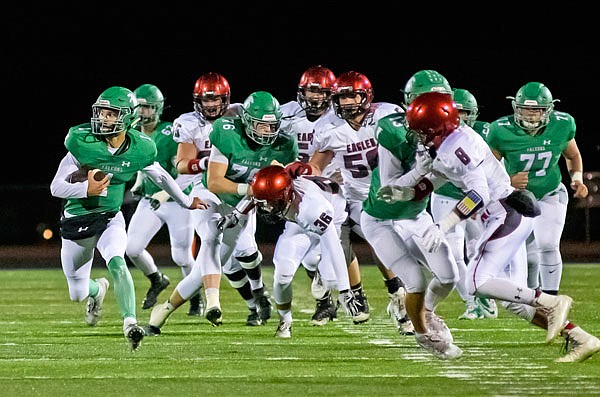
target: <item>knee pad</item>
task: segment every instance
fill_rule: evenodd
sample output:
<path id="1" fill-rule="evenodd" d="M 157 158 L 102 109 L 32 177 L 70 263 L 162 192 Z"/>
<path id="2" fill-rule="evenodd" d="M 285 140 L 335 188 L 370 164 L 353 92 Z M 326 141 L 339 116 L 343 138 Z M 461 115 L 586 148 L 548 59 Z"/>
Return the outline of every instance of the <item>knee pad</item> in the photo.
<path id="1" fill-rule="evenodd" d="M 225 275 L 229 282 L 231 286 L 235 289 L 241 288 L 243 286 L 248 282 L 248 278 L 243 270 L 240 270 L 230 274 L 224 273 L 223 274 Z"/>
<path id="2" fill-rule="evenodd" d="M 237 256 L 235 257 L 243 268 L 246 269 L 252 269 L 260 265 L 263 259 L 262 255 L 260 251 L 256 251 L 252 254 L 247 256 Z"/>

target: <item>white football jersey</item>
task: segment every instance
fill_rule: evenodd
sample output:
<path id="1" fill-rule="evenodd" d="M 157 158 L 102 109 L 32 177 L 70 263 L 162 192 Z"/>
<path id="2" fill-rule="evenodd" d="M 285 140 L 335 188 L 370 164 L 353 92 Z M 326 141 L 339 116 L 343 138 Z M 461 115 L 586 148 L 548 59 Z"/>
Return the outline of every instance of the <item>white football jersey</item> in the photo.
<path id="1" fill-rule="evenodd" d="M 318 176 L 303 176 L 295 179 L 293 183 L 295 191 L 302 197 L 294 220 L 290 221 L 298 224 L 301 228 L 307 231 L 322 235 L 328 227 L 335 227 L 339 235 L 339 229 L 347 216 L 345 209 L 345 200 L 338 185 L 334 182 L 326 178 Z"/>
<path id="2" fill-rule="evenodd" d="M 466 125 L 462 125 L 445 139 L 437 150 L 437 155 L 433 162 L 433 169 L 434 175 L 441 176 L 465 191 L 474 190 L 483 198 L 485 204 L 507 197 L 514 189 L 510 183 L 510 178 L 504 167 L 495 157 L 482 137 L 471 128 Z"/>
<path id="3" fill-rule="evenodd" d="M 333 161 L 341 172 L 344 183 L 344 189 L 346 197 L 349 201 L 364 201 L 368 195 L 372 170 L 378 166 L 378 145 L 375 133 L 378 121 L 389 114 L 403 111 L 400 107 L 391 103 L 379 102 L 371 104 L 371 108 L 366 116 L 360 129 L 356 131 L 344 120 L 338 117 L 333 111 L 321 117 L 314 126 L 314 151 L 322 152 L 330 150 L 336 154 Z"/>
<path id="4" fill-rule="evenodd" d="M 193 111 L 181 115 L 173 121 L 173 139 L 179 143 L 190 143 L 194 144 L 198 151 L 197 158 L 201 158 L 206 156 L 210 156 L 212 144 L 209 139 L 210 134 L 212 131 L 212 122 L 205 119 L 199 112 Z M 241 104 L 235 103 L 229 105 L 228 109 L 223 116 L 241 116 Z M 202 178 L 202 173 L 194 175 L 194 182 L 199 182 Z"/>
<path id="5" fill-rule="evenodd" d="M 281 108 L 283 115 L 282 123 L 280 132 L 289 136 L 294 136 L 298 144 L 299 160 L 303 162 L 307 163 L 314 152 L 314 127 L 317 121 L 325 117 L 333 111 L 331 107 L 318 119 L 314 121 L 309 121 L 305 111 L 297 101 L 291 101 L 282 105 Z M 322 173 L 323 176 L 330 176 L 336 169 L 333 160 Z"/>

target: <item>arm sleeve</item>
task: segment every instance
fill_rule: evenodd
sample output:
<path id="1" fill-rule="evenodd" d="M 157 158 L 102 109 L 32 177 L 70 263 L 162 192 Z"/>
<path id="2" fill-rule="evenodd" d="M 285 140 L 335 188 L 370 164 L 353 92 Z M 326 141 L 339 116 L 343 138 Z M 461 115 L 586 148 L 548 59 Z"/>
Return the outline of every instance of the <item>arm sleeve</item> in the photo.
<path id="1" fill-rule="evenodd" d="M 158 162 L 154 162 L 153 164 L 149 165 L 142 170 L 145 173 L 160 187 L 164 190 L 182 207 L 189 208 L 193 202 L 193 198 L 185 194 L 181 189 L 177 183 L 171 176 Z"/>
<path id="2" fill-rule="evenodd" d="M 383 186 L 393 185 L 398 186 L 408 186 L 410 187 L 415 186 L 422 176 L 414 168 L 404 174 L 404 170 L 401 161 L 387 149 L 381 145 L 378 146 L 378 154 L 379 160 L 378 164 L 380 177 L 380 185 Z"/>
<path id="3" fill-rule="evenodd" d="M 78 162 L 71 153 L 67 153 L 60 163 L 57 171 L 50 185 L 51 194 L 55 197 L 62 198 L 87 198 L 88 181 L 72 183 L 68 182 L 67 179 L 70 174 L 78 170 L 80 166 Z"/>

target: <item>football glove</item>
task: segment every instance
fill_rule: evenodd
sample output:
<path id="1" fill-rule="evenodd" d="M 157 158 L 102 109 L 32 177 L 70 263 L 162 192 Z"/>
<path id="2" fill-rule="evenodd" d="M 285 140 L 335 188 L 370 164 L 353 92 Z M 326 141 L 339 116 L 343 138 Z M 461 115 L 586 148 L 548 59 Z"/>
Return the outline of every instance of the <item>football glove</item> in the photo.
<path id="1" fill-rule="evenodd" d="M 239 216 L 242 215 L 235 209 L 230 213 L 221 217 L 217 222 L 217 227 L 218 231 L 223 232 L 226 228 L 230 228 L 234 227 L 238 224 L 239 220 Z"/>
<path id="2" fill-rule="evenodd" d="M 379 188 L 377 192 L 377 199 L 385 202 L 391 204 L 400 201 L 408 201 L 412 200 L 415 196 L 415 189 L 407 186 L 403 186 L 387 185 Z"/>
<path id="3" fill-rule="evenodd" d="M 312 173 L 312 168 L 309 164 L 301 162 L 302 161 L 296 161 L 289 164 L 285 167 L 286 172 L 293 178 L 296 178 L 302 175 L 311 175 Z"/>
<path id="4" fill-rule="evenodd" d="M 433 253 L 437 251 L 441 245 L 444 239 L 444 232 L 440 228 L 439 224 L 431 224 L 425 231 L 422 237 L 422 243 L 424 247 L 428 252 Z"/>

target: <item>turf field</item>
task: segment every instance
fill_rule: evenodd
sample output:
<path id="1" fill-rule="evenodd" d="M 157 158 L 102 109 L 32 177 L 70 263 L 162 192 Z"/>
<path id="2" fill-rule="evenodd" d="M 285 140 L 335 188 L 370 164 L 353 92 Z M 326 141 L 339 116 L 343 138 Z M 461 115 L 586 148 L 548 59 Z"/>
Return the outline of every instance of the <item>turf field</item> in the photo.
<path id="1" fill-rule="evenodd" d="M 276 315 L 265 327 L 244 326 L 247 313 L 245 305 L 227 282 L 223 283 L 221 295 L 225 325 L 214 329 L 204 318 L 186 316 L 187 303 L 172 315 L 159 337 L 146 337 L 137 353 L 130 351 L 122 333 L 122 325 L 111 288 L 104 305 L 103 318 L 95 329 L 84 324 L 84 303 L 69 302 L 66 282 L 61 270 L 0 270 L 0 396 L 13 396 L 221 396 L 405 396 L 436 395 L 449 396 L 600 395 L 600 353 L 583 363 L 557 364 L 552 361 L 562 354 L 560 339 L 546 346 L 544 332 L 500 309 L 499 319 L 471 321 L 456 319 L 465 308 L 455 291 L 437 310 L 445 318 L 464 354 L 456 361 L 440 361 L 417 347 L 414 338 L 398 335 L 386 314 L 387 295 L 376 266 L 362 266 L 363 279 L 373 315 L 367 324 L 354 325 L 344 313 L 339 313 L 339 320 L 322 327 L 312 327 L 309 322 L 314 306 L 307 277 L 302 269 L 296 274 L 293 337 L 289 340 L 275 339 Z M 570 318 L 595 336 L 600 335 L 600 265 L 567 264 L 564 269 L 562 291 L 575 299 Z M 137 269 L 132 269 L 140 303 L 149 283 Z M 173 283 L 158 299 L 163 302 L 181 277 L 178 268 L 165 268 Z M 95 264 L 93 277 L 108 276 L 105 268 Z M 265 267 L 265 280 L 270 289 L 273 268 Z M 149 312 L 138 310 L 140 324 L 147 323 Z"/>

